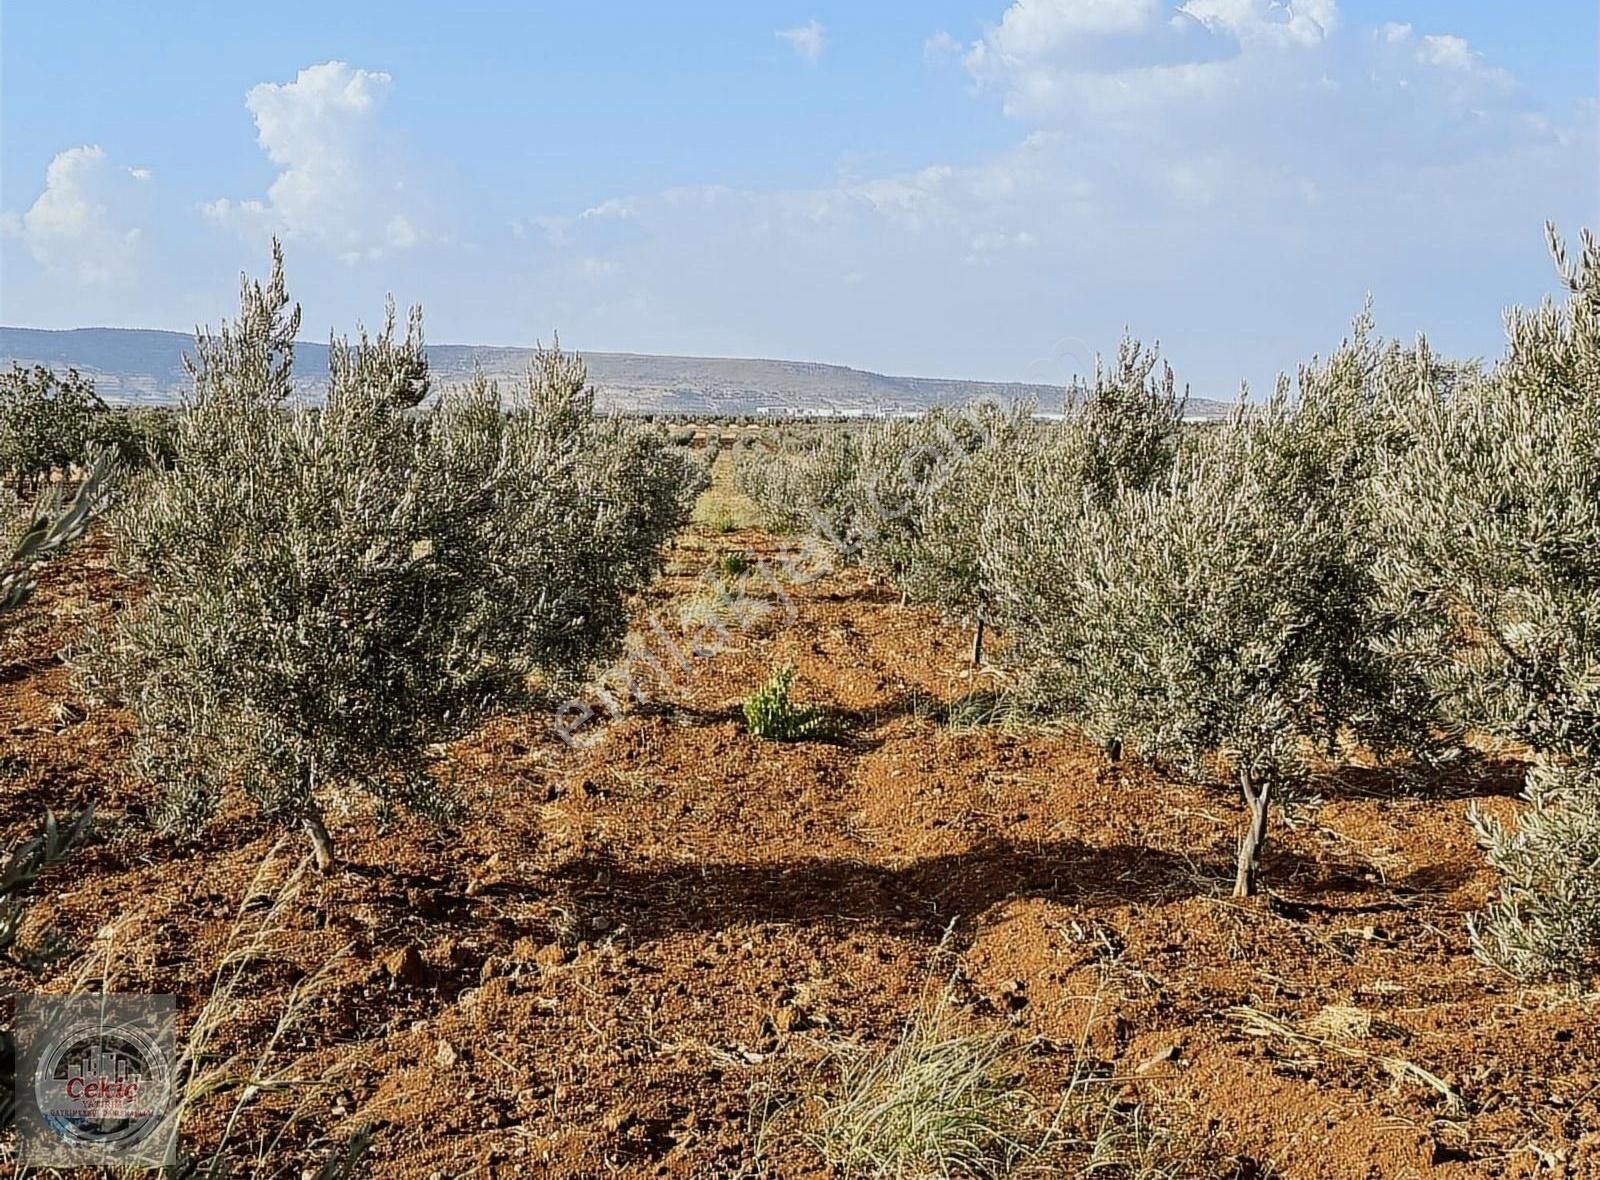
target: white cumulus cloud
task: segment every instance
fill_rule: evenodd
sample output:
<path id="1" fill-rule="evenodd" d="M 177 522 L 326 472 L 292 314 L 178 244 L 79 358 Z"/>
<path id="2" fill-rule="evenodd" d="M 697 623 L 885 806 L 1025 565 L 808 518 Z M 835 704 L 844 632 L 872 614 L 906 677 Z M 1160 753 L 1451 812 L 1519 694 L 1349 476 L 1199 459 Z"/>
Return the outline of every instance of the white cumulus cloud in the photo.
<path id="1" fill-rule="evenodd" d="M 286 83 L 264 82 L 250 89 L 244 101 L 256 124 L 258 143 L 280 171 L 263 200 L 221 198 L 204 205 L 205 214 L 217 222 L 252 234 L 269 233 L 316 242 L 347 262 L 412 248 L 423 237 L 406 180 L 382 134 L 381 115 L 392 88 L 392 76 L 335 60 L 300 70 L 295 79 Z"/>
<path id="2" fill-rule="evenodd" d="M 136 277 L 144 243 L 144 232 L 139 224 L 145 187 L 151 176 L 149 169 L 116 166 L 99 145 L 84 145 L 59 152 L 47 167 L 44 190 L 26 211 L 4 217 L 6 235 L 20 240 L 35 260 L 50 272 L 90 287 L 125 283 Z"/>
<path id="3" fill-rule="evenodd" d="M 1278 0 L 1187 0 L 1179 10 L 1211 27 L 1225 29 L 1242 39 L 1265 38 L 1305 45 L 1318 45 L 1334 33 L 1338 24 L 1337 0 L 1295 0 L 1291 4 Z"/>
<path id="4" fill-rule="evenodd" d="M 798 55 L 806 61 L 814 63 L 820 59 L 826 46 L 826 29 L 814 19 L 805 24 L 781 30 L 775 34 L 778 38 L 788 41 Z"/>
<path id="5" fill-rule="evenodd" d="M 963 48 L 962 43 L 946 30 L 940 29 L 924 41 L 923 50 L 925 60 L 936 64 L 945 62 L 959 55 Z"/>
<path id="6" fill-rule="evenodd" d="M 1489 65 L 1484 56 L 1464 38 L 1453 34 L 1418 34 L 1410 24 L 1390 22 L 1375 30 L 1375 40 L 1389 55 L 1390 63 L 1397 61 L 1407 66 L 1422 66 L 1427 72 L 1391 68 L 1391 72 L 1410 81 L 1430 82 L 1447 87 L 1460 97 L 1476 94 L 1508 93 L 1516 89 L 1516 79 L 1508 70 Z"/>
<path id="7" fill-rule="evenodd" d="M 1266 67 L 1318 47 L 1331 38 L 1339 24 L 1335 0 L 1190 0 L 1177 6 L 1162 0 L 1015 0 L 966 56 L 966 67 L 976 82 L 1003 94 L 1007 113 L 1027 119 L 1128 117 L 1142 120 L 1164 105 L 1217 99 L 1238 92 Z"/>

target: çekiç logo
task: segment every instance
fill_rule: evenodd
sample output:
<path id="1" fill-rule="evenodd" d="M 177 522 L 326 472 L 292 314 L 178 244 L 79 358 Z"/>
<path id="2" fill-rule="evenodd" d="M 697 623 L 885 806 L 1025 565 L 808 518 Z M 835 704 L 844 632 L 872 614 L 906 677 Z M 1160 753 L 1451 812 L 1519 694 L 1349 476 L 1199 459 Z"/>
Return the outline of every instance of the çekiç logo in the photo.
<path id="1" fill-rule="evenodd" d="M 65 997 L 23 993 L 17 996 L 15 1120 L 19 1162 L 28 1167 L 163 1167 L 176 1163 L 176 1100 L 178 1093 L 173 996 L 148 994 L 84 993 Z"/>
<path id="2" fill-rule="evenodd" d="M 34 1097 L 42 1124 L 71 1146 L 107 1150 L 132 1147 L 162 1124 L 172 1096 L 173 1081 L 167 1056 L 145 1032 L 133 1025 L 87 1017 L 57 1030 L 34 1072 Z"/>

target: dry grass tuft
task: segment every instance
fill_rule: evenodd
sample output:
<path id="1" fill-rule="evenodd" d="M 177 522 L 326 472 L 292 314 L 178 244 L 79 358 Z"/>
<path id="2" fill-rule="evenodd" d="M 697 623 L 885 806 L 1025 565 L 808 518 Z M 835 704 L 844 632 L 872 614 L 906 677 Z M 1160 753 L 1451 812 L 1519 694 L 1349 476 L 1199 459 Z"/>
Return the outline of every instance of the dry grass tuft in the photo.
<path id="1" fill-rule="evenodd" d="M 733 474 L 733 462 L 731 456 L 721 454 L 711 466 L 711 485 L 702 493 L 691 515 L 691 522 L 711 534 L 725 534 L 758 527 L 762 524 L 762 515 L 757 505 L 747 496 L 736 489 Z"/>
<path id="2" fill-rule="evenodd" d="M 885 1053 L 853 1055 L 843 1060 L 838 1096 L 825 1105 L 815 1143 L 826 1160 L 847 1174 L 880 1177 L 1001 1177 L 1045 1150 L 1051 1128 L 1040 1125 L 1036 1100 L 1009 1076 L 1007 1038 L 1001 1034 L 985 1033 L 962 1035 L 953 1031 L 943 1005 L 931 1013 L 919 1013 L 908 1025 L 902 1039 Z"/>
<path id="3" fill-rule="evenodd" d="M 1303 1021 L 1275 1017 L 1250 1007 L 1229 1009 L 1228 1016 L 1248 1035 L 1279 1041 L 1301 1052 L 1300 1063 L 1315 1065 L 1320 1053 L 1377 1064 L 1397 1082 L 1410 1082 L 1431 1090 L 1441 1098 L 1448 1113 L 1459 1113 L 1463 1108 L 1460 1096 L 1445 1082 L 1430 1071 L 1404 1058 L 1363 1048 L 1353 1042 L 1374 1037 L 1394 1038 L 1403 1034 L 1403 1030 L 1360 1009 L 1332 1006 Z"/>
<path id="4" fill-rule="evenodd" d="M 1154 1107 L 1136 1101 L 1129 1078 L 1118 1076 L 1092 1060 L 1081 1043 L 1055 1101 L 1047 1100 L 1023 1081 L 1037 1042 L 1016 1043 L 1009 1032 L 975 1028 L 958 1012 L 955 975 L 924 999 L 894 1044 L 874 1052 L 855 1046 L 833 1047 L 823 1064 L 837 1070 L 837 1082 L 808 1099 L 810 1121 L 806 1139 L 841 1176 L 893 1180 L 994 1180 L 998 1178 L 1088 1176 L 1111 1180 L 1210 1180 L 1229 1174 L 1207 1136 L 1178 1134 Z M 771 1142 L 776 1119 L 766 1112 L 756 1142 Z"/>
<path id="5" fill-rule="evenodd" d="M 280 1149 L 288 1132 L 307 1117 L 312 1099 L 331 1084 L 331 1077 L 302 1077 L 282 1050 L 292 1033 L 302 1025 L 328 987 L 340 955 L 289 988 L 266 1040 L 258 1046 L 225 1056 L 217 1051 L 234 1019 L 244 1010 L 243 992 L 256 968 L 275 959 L 281 938 L 287 933 L 305 878 L 308 862 L 285 868 L 281 841 L 264 859 L 241 900 L 211 990 L 179 1049 L 181 1075 L 187 1080 L 174 1117 L 179 1127 L 212 1097 L 232 1095 L 216 1148 L 205 1162 L 191 1161 L 192 1175 L 209 1178 L 233 1175 L 243 1155 L 232 1143 L 250 1108 L 265 1096 L 292 1095 L 295 1099 L 274 1134 L 258 1136 L 247 1165 L 254 1176 L 276 1175 L 281 1169 Z M 314 1174 L 321 1179 L 348 1176 L 371 1140 L 363 1129 Z"/>

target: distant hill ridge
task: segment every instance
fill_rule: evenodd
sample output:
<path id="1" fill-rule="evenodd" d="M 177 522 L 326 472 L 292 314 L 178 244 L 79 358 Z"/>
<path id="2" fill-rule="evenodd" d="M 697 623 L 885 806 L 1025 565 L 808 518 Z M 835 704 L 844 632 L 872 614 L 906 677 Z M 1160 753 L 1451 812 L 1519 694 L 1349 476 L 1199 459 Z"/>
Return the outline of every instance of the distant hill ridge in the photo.
<path id="1" fill-rule="evenodd" d="M 602 409 L 636 412 L 715 414 L 841 414 L 902 413 L 982 399 L 1033 400 L 1043 412 L 1062 408 L 1062 386 L 894 376 L 817 362 L 585 352 L 583 356 Z M 155 405 L 173 403 L 189 383 L 181 356 L 194 350 L 191 334 L 145 329 L 95 328 L 48 330 L 0 326 L 0 366 L 41 364 L 58 369 L 73 367 L 95 380 L 97 390 L 109 401 Z M 489 376 L 503 381 L 523 375 L 533 349 L 430 343 L 427 355 L 436 378 L 443 383 L 464 380 L 480 365 Z M 296 387 L 313 398 L 325 385 L 328 345 L 308 342 L 296 344 Z M 1227 403 L 1191 398 L 1187 412 L 1192 418 L 1209 419 L 1226 415 Z"/>

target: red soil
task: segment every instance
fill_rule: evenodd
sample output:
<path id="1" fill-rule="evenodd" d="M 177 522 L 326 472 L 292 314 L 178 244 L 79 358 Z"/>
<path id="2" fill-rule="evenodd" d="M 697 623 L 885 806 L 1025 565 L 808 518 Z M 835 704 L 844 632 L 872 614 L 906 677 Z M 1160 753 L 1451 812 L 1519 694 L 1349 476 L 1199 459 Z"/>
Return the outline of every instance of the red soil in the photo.
<path id="1" fill-rule="evenodd" d="M 935 975 L 958 971 L 969 1017 L 1018 1032 L 1036 1086 L 1060 1076 L 1059 1056 L 1082 1043 L 1097 1061 L 1137 1078 L 1127 1097 L 1215 1147 L 1217 1175 L 1392 1180 L 1402 1177 L 1600 1176 L 1600 1035 L 1592 1004 L 1510 985 L 1472 959 L 1463 920 L 1493 889 L 1464 816 L 1472 803 L 1509 814 L 1508 787 L 1461 784 L 1458 798 L 1386 797 L 1381 774 L 1318 783 L 1323 801 L 1275 828 L 1265 863 L 1273 900 L 1241 905 L 1228 897 L 1238 812 L 1227 794 L 1170 781 L 1073 738 L 951 729 L 942 711 L 973 688 L 966 635 L 847 570 L 793 591 L 796 618 L 777 613 L 616 721 L 595 724 L 593 746 L 569 751 L 540 714 L 501 719 L 453 747 L 441 762 L 466 811 L 448 830 L 403 818 L 385 831 L 359 801 L 329 817 L 348 864 L 326 879 L 309 875 L 285 926 L 247 972 L 224 1051 L 257 1052 L 296 983 L 329 974 L 272 1065 L 328 1085 L 264 1099 L 246 1119 L 245 1157 L 301 1098 L 303 1115 L 269 1154 L 270 1174 L 293 1175 L 369 1123 L 374 1177 L 829 1175 L 802 1136 L 780 1133 L 757 1168 L 751 1112 L 829 1086 L 824 1051 L 834 1041 L 889 1045 Z M 127 593 L 94 546 L 44 570 L 40 592 L 0 643 L 0 841 L 29 834 L 46 804 L 67 811 L 100 800 L 96 835 L 35 886 L 23 944 L 61 933 L 69 953 L 35 972 L 0 963 L 0 989 L 65 991 L 87 958 L 110 961 L 116 990 L 176 993 L 184 1028 L 205 1000 L 247 885 L 281 837 L 238 799 L 196 840 L 156 834 L 143 822 L 155 799 L 128 771 L 129 717 L 84 704 L 54 653 L 77 634 L 91 608 Z M 764 744 L 745 734 L 738 701 L 783 660 L 796 663 L 801 693 L 841 713 L 840 741 Z M 1227 1011 L 1244 1005 L 1292 1021 L 1345 1005 L 1379 1018 L 1354 1057 L 1247 1036 Z M 674 550 L 670 575 L 641 606 L 674 618 L 719 548 L 771 555 L 779 543 L 748 531 Z M 1423 1084 L 1393 1079 L 1371 1055 L 1395 1056 L 1432 1072 L 1461 1098 L 1458 1109 Z M 191 1124 L 196 1144 L 214 1142 L 225 1100 L 212 1101 Z M 303 852 L 295 838 L 278 855 L 285 871 Z"/>

